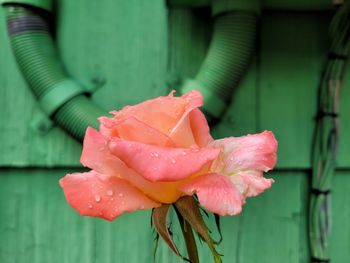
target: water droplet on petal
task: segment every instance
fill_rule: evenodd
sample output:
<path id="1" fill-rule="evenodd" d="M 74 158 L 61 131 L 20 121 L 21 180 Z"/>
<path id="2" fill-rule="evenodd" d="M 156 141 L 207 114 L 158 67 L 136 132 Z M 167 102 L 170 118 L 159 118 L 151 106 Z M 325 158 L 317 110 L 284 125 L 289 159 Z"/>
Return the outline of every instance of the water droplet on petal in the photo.
<path id="1" fill-rule="evenodd" d="M 90 203 L 88 206 L 89 209 L 92 209 L 93 207 L 92 203 L 91 205 Z"/>
<path id="2" fill-rule="evenodd" d="M 108 196 L 113 196 L 114 193 L 113 190 L 108 190 L 107 193 Z"/>
<path id="3" fill-rule="evenodd" d="M 99 215 L 102 216 L 103 214 L 103 212 L 99 212 Z"/>
<path id="4" fill-rule="evenodd" d="M 186 151 L 184 151 L 183 150 L 182 155 L 187 155 Z"/>
<path id="5" fill-rule="evenodd" d="M 143 210 L 144 208 L 145 210 L 145 206 L 143 205 L 141 205 L 139 209 Z"/>
<path id="6" fill-rule="evenodd" d="M 239 160 L 238 165 L 242 165 L 243 163 L 244 162 L 240 161 Z"/>
<path id="7" fill-rule="evenodd" d="M 155 158 L 156 157 L 159 157 L 159 154 L 158 153 L 154 153 Z"/>
<path id="8" fill-rule="evenodd" d="M 119 193 L 118 195 L 119 197 L 123 197 L 125 195 L 123 193 Z"/>
<path id="9" fill-rule="evenodd" d="M 101 196 L 99 195 L 95 195 L 95 200 L 96 202 L 100 202 L 101 200 Z"/>
<path id="10" fill-rule="evenodd" d="M 174 164 L 176 164 L 176 160 L 175 159 L 171 159 L 171 163 Z"/>
<path id="11" fill-rule="evenodd" d="M 157 167 L 153 167 L 153 171 L 154 169 L 155 171 L 159 169 Z"/>
<path id="12" fill-rule="evenodd" d="M 234 157 L 230 157 L 230 159 L 228 160 L 233 161 L 234 159 Z"/>

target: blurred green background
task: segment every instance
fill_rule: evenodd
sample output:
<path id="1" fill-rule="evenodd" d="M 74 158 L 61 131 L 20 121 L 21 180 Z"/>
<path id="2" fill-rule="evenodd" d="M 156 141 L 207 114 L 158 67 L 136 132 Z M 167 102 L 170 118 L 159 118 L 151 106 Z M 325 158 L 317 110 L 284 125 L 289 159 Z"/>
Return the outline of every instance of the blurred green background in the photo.
<path id="1" fill-rule="evenodd" d="M 254 262 L 308 262 L 307 213 L 311 144 L 320 74 L 326 59 L 329 41 L 327 31 L 333 11 L 279 11 L 263 10 L 261 17 L 257 50 L 249 70 L 233 96 L 232 104 L 220 124 L 212 128 L 215 137 L 235 136 L 269 130 L 274 132 L 279 142 L 278 168 L 267 175 L 275 180 L 273 187 L 261 196 L 248 200 L 240 216 L 223 218 L 223 243 L 219 247 L 225 262 L 247 263 Z M 81 146 L 57 126 L 44 135 L 37 129 L 36 120 L 42 113 L 19 71 L 10 48 L 5 25 L 4 12 L 0 10 L 0 227 L 0 263 L 7 263 L 72 263 L 153 262 L 153 235 L 150 225 L 150 212 L 138 212 L 124 215 L 111 223 L 100 219 L 81 217 L 67 204 L 58 183 L 59 178 L 70 172 L 82 169 L 79 163 Z M 210 13 L 205 10 L 169 9 L 163 1 L 109 0 L 98 1 L 60 0 L 56 9 L 56 41 L 60 55 L 69 74 L 80 83 L 90 87 L 99 82 L 106 83 L 91 96 L 93 101 L 108 111 L 168 93 L 180 79 L 194 76 L 205 56 L 212 32 Z M 350 74 L 347 74 L 341 94 L 341 133 L 338 163 L 339 170 L 332 183 L 333 231 L 331 241 L 332 262 L 348 263 L 350 239 L 350 207 L 349 203 L 350 183 L 350 103 Z M 158 251 L 156 262 L 181 262 L 162 244 Z M 210 262 L 210 253 L 206 246 L 199 245 L 203 262 Z M 181 241 L 181 233 L 175 233 L 175 241 Z"/>

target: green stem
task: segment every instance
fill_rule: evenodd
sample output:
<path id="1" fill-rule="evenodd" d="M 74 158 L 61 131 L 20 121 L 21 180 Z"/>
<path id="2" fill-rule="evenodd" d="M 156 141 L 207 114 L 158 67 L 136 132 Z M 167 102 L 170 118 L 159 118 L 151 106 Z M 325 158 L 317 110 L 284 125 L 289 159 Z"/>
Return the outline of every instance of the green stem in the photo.
<path id="1" fill-rule="evenodd" d="M 198 251 L 197 248 L 191 225 L 188 223 L 177 209 L 175 209 L 176 213 L 178 217 L 181 228 L 184 238 L 187 250 L 188 257 L 190 262 L 193 263 L 199 263 Z"/>
<path id="2" fill-rule="evenodd" d="M 185 241 L 188 255 L 189 259 L 191 263 L 199 263 L 199 259 L 198 254 L 196 243 L 193 233 L 191 225 L 185 220 L 183 220 L 183 224 L 181 224 L 181 227 Z"/>

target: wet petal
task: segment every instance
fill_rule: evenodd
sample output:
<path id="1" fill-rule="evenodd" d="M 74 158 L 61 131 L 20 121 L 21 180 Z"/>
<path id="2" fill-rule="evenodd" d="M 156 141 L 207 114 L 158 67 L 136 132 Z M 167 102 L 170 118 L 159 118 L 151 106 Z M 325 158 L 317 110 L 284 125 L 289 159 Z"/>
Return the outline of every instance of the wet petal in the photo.
<path id="1" fill-rule="evenodd" d="M 245 192 L 245 196 L 249 197 L 253 197 L 263 192 L 267 189 L 269 189 L 274 181 L 274 180 L 270 178 L 265 178 L 261 176 L 263 175 L 258 176 L 249 174 L 242 174 L 241 177 L 244 183 L 246 184 L 247 188 Z"/>
<path id="2" fill-rule="evenodd" d="M 137 210 L 144 210 L 160 206 L 160 204 L 150 199 L 125 180 L 112 176 L 107 176 L 93 171 L 82 173 L 69 174 L 60 180 L 60 184 L 64 191 L 68 203 L 82 215 L 87 216 L 101 217 L 107 220 L 111 221 L 125 212 L 131 212 Z"/>
<path id="3" fill-rule="evenodd" d="M 119 177 L 129 181 L 129 182 L 154 200 L 164 203 L 171 203 L 177 200 L 182 193 L 177 188 L 178 182 L 162 182 L 152 183 L 136 172 L 125 165 L 126 164 L 110 152 L 107 146 L 108 140 L 106 137 L 92 128 L 88 128 L 86 132 L 81 160 L 82 164 L 100 173 Z"/>
<path id="4" fill-rule="evenodd" d="M 277 142 L 272 132 L 268 131 L 265 131 L 261 133 L 239 137 L 232 137 L 214 141 L 209 145 L 223 150 L 223 154 L 221 157 L 222 165 L 218 165 L 215 171 L 219 171 L 228 174 L 245 170 L 254 170 L 265 171 L 271 170 L 275 166 L 277 157 L 276 158 Z"/>
<path id="5" fill-rule="evenodd" d="M 129 167 L 148 180 L 153 182 L 160 181 L 177 181 L 188 177 L 201 170 L 205 165 L 209 165 L 219 154 L 220 150 L 209 148 L 196 148 L 190 149 L 161 147 L 143 144 L 137 142 L 125 141 L 117 139 L 112 139 L 109 145 L 109 147 L 112 153 L 119 158 Z"/>
<path id="6" fill-rule="evenodd" d="M 190 180 L 180 186 L 181 190 L 188 195 L 197 194 L 199 202 L 203 207 L 212 212 L 218 214 L 222 216 L 229 215 L 235 215 L 241 212 L 244 201 L 239 191 L 227 176 L 216 174 L 208 174 L 206 175 L 200 176 Z"/>

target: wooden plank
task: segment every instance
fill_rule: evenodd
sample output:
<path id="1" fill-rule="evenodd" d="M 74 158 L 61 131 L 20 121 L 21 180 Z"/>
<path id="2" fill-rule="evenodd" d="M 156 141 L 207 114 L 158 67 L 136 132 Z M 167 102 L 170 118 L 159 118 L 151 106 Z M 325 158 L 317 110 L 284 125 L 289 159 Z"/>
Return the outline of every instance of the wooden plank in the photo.
<path id="1" fill-rule="evenodd" d="M 271 189 L 256 198 L 248 199 L 241 217 L 240 228 L 237 253 L 231 262 L 253 262 L 257 260 L 260 262 L 288 262 L 292 263 L 299 262 L 307 262 L 300 250 L 301 246 L 306 246 L 306 240 L 301 239 L 301 222 L 305 216 L 305 193 L 306 179 L 305 174 L 294 172 L 276 172 L 271 174 L 275 181 Z"/>
<path id="2" fill-rule="evenodd" d="M 65 174 L 65 170 L 3 170 L 0 175 L 1 197 L 0 231 L 2 238 L 0 242 L 0 261 L 4 263 L 21 262 L 76 262 L 82 260 L 86 262 L 112 262 L 117 259 L 124 263 L 128 257 L 129 262 L 151 262 L 153 247 L 153 235 L 150 229 L 149 212 L 139 212 L 125 215 L 111 223 L 98 219 L 82 217 L 69 207 L 57 182 L 60 177 Z M 259 197 L 248 200 L 242 215 L 235 217 L 223 217 L 222 224 L 224 241 L 218 248 L 227 262 L 251 262 L 258 259 L 262 262 L 306 262 L 308 257 L 306 227 L 307 209 L 307 174 L 294 172 L 280 172 L 271 174 L 276 181 L 271 189 Z M 349 170 L 336 174 L 333 185 L 333 203 L 332 259 L 337 262 L 347 262 L 347 248 L 350 230 L 347 223 L 350 211 L 344 198 L 349 191 Z M 161 243 L 157 257 L 158 262 L 181 262 Z M 210 254 L 206 246 L 199 245 L 201 258 L 209 258 Z M 181 233 L 174 229 L 176 241 L 184 252 Z"/>
<path id="3" fill-rule="evenodd" d="M 120 1 L 89 2 L 81 1 L 61 1 L 58 12 L 57 31 L 58 46 L 60 54 L 69 74 L 75 79 L 84 85 L 90 87 L 100 81 L 105 82 L 104 86 L 94 93 L 92 100 L 108 111 L 139 102 L 160 95 L 165 95 L 168 91 L 165 84 L 167 65 L 167 24 L 166 9 L 163 1 L 159 0 L 151 3 L 134 1 Z M 37 104 L 19 72 L 13 57 L 6 34 L 4 20 L 0 24 L 0 42 L 2 46 L 0 50 L 0 103 L 1 107 L 0 140 L 0 165 L 5 166 L 80 166 L 79 161 L 81 146 L 58 128 L 54 128 L 44 136 L 31 129 L 31 124 L 39 109 Z M 2 8 L 0 16 L 4 16 Z"/>
<path id="4" fill-rule="evenodd" d="M 153 254 L 153 235 L 150 225 L 150 212 L 138 212 L 124 215 L 111 223 L 98 219 L 82 217 L 67 204 L 58 183 L 59 178 L 67 172 L 62 169 L 49 170 L 27 169 L 2 169 L 0 176 L 1 192 L 0 233 L 2 237 L 0 241 L 0 259 L 1 263 L 24 262 L 40 263 L 45 262 L 56 263 L 75 262 L 107 263 L 118 262 L 151 262 Z M 305 251 L 298 252 L 300 248 L 306 249 L 305 229 L 299 231 L 303 225 L 301 221 L 305 218 L 305 201 L 306 177 L 304 173 L 283 172 L 270 174 L 276 181 L 271 190 L 256 198 L 248 200 L 242 215 L 234 217 L 226 217 L 222 218 L 223 242 L 218 249 L 224 256 L 225 262 L 253 262 L 257 260 L 261 262 L 306 262 Z M 181 262 L 161 241 L 156 262 Z M 185 252 L 182 240 L 176 221 L 174 222 L 175 241 L 179 244 L 180 250 Z M 203 260 L 211 258 L 208 248 L 204 245 L 199 244 L 200 256 Z M 338 225 L 345 225 L 346 216 L 338 218 Z M 344 207 L 344 201 L 340 207 L 335 207 L 337 213 L 341 212 Z M 337 236 L 347 237 L 346 233 L 341 233 L 339 228 Z M 210 228 L 215 230 L 212 223 Z"/>
<path id="5" fill-rule="evenodd" d="M 65 199 L 60 188 L 57 183 L 59 178 L 64 174 L 63 170 L 54 171 L 44 170 L 1 170 L 0 180 L 1 184 L 0 198 L 1 198 L 0 232 L 2 237 L 0 241 L 0 261 L 6 263 L 28 262 L 39 263 L 48 262 L 52 263 L 77 262 L 85 262 L 90 263 L 94 262 L 95 230 L 95 223 L 93 219 L 87 218 L 82 218 L 65 204 Z"/>
<path id="6" fill-rule="evenodd" d="M 261 41 L 260 85 L 259 118 L 259 128 L 273 130 L 279 141 L 279 154 L 278 167 L 303 168 L 310 167 L 310 159 L 311 145 L 317 97 L 317 89 L 323 64 L 327 54 L 327 30 L 330 17 L 325 13 L 265 13 L 262 18 Z"/>
<path id="7" fill-rule="evenodd" d="M 346 263 L 349 262 L 349 255 L 350 233 L 350 226 L 349 222 L 350 214 L 349 198 L 350 186 L 350 170 L 338 172 L 333 180 L 332 191 L 332 226 L 330 243 L 331 259 L 332 262 Z"/>

